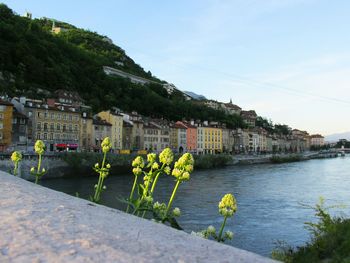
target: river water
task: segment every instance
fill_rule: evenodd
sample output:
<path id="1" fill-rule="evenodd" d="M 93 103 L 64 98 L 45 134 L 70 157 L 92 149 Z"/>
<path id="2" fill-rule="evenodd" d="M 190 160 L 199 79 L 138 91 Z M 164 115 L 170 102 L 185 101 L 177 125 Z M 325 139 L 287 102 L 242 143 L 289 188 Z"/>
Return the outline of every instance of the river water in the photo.
<path id="1" fill-rule="evenodd" d="M 292 246 L 302 245 L 309 240 L 309 234 L 304 227 L 304 222 L 315 221 L 314 211 L 303 207 L 302 204 L 315 205 L 322 195 L 326 200 L 326 204 L 332 205 L 336 204 L 349 205 L 345 208 L 338 208 L 331 210 L 332 214 L 350 216 L 350 156 L 331 159 L 313 160 L 302 162 L 279 164 L 267 164 L 243 166 L 234 166 L 221 169 L 194 172 L 191 176 L 191 180 L 181 184 L 174 205 L 181 208 L 182 214 L 179 220 L 180 225 L 188 232 L 201 230 L 212 224 L 218 229 L 223 219 L 218 213 L 218 203 L 223 195 L 227 193 L 233 193 L 237 199 L 238 210 L 234 217 L 228 220 L 226 229 L 234 231 L 234 238 L 230 244 L 268 257 L 278 241 L 283 241 Z M 105 182 L 107 189 L 103 194 L 102 204 L 119 209 L 125 209 L 125 205 L 119 202 L 118 197 L 128 197 L 134 176 L 130 175 L 109 176 Z M 42 181 L 42 185 L 73 195 L 78 192 L 80 197 L 87 198 L 93 191 L 93 186 L 97 181 L 97 177 L 51 179 Z M 158 183 L 155 200 L 167 202 L 174 186 L 174 181 L 168 177 L 162 177 Z"/>

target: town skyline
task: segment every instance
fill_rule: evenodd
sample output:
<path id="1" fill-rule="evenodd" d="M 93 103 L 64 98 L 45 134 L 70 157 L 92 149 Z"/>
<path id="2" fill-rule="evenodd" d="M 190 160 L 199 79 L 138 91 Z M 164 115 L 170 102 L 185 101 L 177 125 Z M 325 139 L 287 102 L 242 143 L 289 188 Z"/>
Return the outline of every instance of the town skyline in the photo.
<path id="1" fill-rule="evenodd" d="M 116 44 L 122 47 L 135 61 L 158 77 L 174 84 L 180 89 L 202 94 L 210 99 L 228 102 L 231 97 L 233 102 L 243 108 L 256 110 L 259 115 L 272 119 L 276 123 L 284 123 L 294 128 L 327 135 L 349 131 L 348 125 L 342 120 L 342 114 L 350 109 L 350 95 L 346 85 L 350 82 L 348 75 L 350 69 L 346 59 L 350 56 L 345 49 L 350 38 L 341 34 L 344 30 L 345 9 L 340 3 L 330 6 L 327 14 L 325 1 L 295 1 L 285 1 L 281 3 L 269 1 L 263 5 L 253 1 L 246 4 L 209 1 L 200 4 L 193 2 L 188 5 L 188 10 L 183 10 L 184 3 L 180 2 L 177 6 L 166 4 L 158 4 L 159 17 L 151 18 L 155 13 L 143 12 L 150 9 L 143 2 L 133 9 L 135 16 L 128 12 L 120 12 L 118 16 L 111 16 L 112 12 L 121 9 L 130 10 L 131 4 L 120 2 L 108 2 L 113 8 L 107 10 L 97 4 L 81 5 L 78 1 L 70 4 L 72 10 L 67 10 L 64 0 L 61 6 L 53 9 L 49 4 L 36 1 L 24 4 L 18 1 L 2 1 L 21 15 L 24 11 L 32 12 L 34 17 L 47 16 L 107 35 Z M 314 41 L 326 41 L 330 48 L 311 48 Z M 145 27 L 152 28 L 152 32 L 158 33 L 145 38 Z M 296 14 L 300 14 L 298 23 L 292 24 L 290 20 Z M 303 22 L 312 22 L 309 29 L 303 27 Z M 284 25 L 290 33 L 288 37 L 283 32 Z M 76 6 L 80 6 L 82 12 L 74 13 Z M 259 35 L 261 43 L 252 43 Z M 236 39 L 228 37 L 233 30 Z M 315 9 L 311 15 L 307 11 L 311 8 Z M 166 13 L 172 22 L 164 19 Z M 267 33 L 266 38 L 271 37 L 268 42 L 262 33 Z M 220 50 L 213 49 L 216 45 L 220 46 Z M 193 39 L 188 36 L 192 29 L 192 33 Z M 242 16 L 236 15 L 240 9 Z M 161 26 L 159 19 L 165 21 Z M 261 22 L 259 31 L 257 21 Z M 331 20 L 337 12 L 337 18 Z M 230 31 L 231 25 L 237 25 Z M 235 43 L 239 36 L 244 36 Z M 136 41 L 140 37 L 144 41 Z M 246 36 L 241 32 L 246 31 Z M 112 25 L 124 25 L 118 27 Z M 320 26 L 315 28 L 311 25 Z M 275 54 L 271 53 L 274 48 Z"/>

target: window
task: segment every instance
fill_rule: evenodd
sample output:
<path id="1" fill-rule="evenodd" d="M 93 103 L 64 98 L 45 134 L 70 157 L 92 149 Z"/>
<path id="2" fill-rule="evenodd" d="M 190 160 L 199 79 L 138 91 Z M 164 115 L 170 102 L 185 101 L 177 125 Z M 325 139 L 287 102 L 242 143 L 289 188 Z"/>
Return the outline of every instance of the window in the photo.
<path id="1" fill-rule="evenodd" d="M 3 138 L 3 135 L 1 131 L 0 133 L 0 140 L 4 139 Z"/>
<path id="2" fill-rule="evenodd" d="M 47 119 L 48 117 L 48 112 L 44 112 L 44 118 Z"/>
<path id="3" fill-rule="evenodd" d="M 37 132 L 36 139 L 40 140 L 41 139 L 41 135 L 42 134 L 38 133 Z"/>
<path id="4" fill-rule="evenodd" d="M 78 125 L 74 125 L 74 131 L 78 131 Z"/>
<path id="5" fill-rule="evenodd" d="M 44 133 L 44 140 L 47 140 L 47 133 Z"/>
<path id="6" fill-rule="evenodd" d="M 0 119 L 3 119 L 4 117 L 3 113 L 0 113 Z"/>
<path id="7" fill-rule="evenodd" d="M 67 125 L 63 124 L 63 128 L 62 129 L 64 133 L 66 130 L 66 126 Z"/>
<path id="8" fill-rule="evenodd" d="M 69 115 L 69 121 L 72 121 L 72 115 Z"/>
<path id="9" fill-rule="evenodd" d="M 0 111 L 5 111 L 6 107 L 5 105 L 0 105 Z"/>
<path id="10" fill-rule="evenodd" d="M 17 124 L 17 118 L 14 118 L 12 119 L 12 124 Z M 0 116 L 0 119 L 1 119 L 1 116 Z M 0 114 L 1 115 L 1 114 Z"/>
<path id="11" fill-rule="evenodd" d="M 32 111 L 29 111 L 28 113 L 28 117 L 32 117 L 33 114 Z"/>
<path id="12" fill-rule="evenodd" d="M 50 130 L 53 131 L 54 131 L 54 123 L 51 123 L 50 126 Z"/>
<path id="13" fill-rule="evenodd" d="M 44 131 L 48 131 L 48 123 L 44 123 Z"/>
<path id="14" fill-rule="evenodd" d="M 26 122 L 24 118 L 21 118 L 20 120 L 20 124 L 26 124 Z"/>
<path id="15" fill-rule="evenodd" d="M 57 131 L 60 131 L 61 127 L 61 126 L 58 122 L 56 127 Z"/>
<path id="16" fill-rule="evenodd" d="M 0 129 L 3 129 L 3 124 L 4 123 L 0 122 Z"/>
<path id="17" fill-rule="evenodd" d="M 55 114 L 53 113 L 49 114 L 51 115 L 51 120 L 54 120 Z"/>
<path id="18" fill-rule="evenodd" d="M 41 123 L 39 121 L 37 124 L 37 130 L 41 130 Z"/>

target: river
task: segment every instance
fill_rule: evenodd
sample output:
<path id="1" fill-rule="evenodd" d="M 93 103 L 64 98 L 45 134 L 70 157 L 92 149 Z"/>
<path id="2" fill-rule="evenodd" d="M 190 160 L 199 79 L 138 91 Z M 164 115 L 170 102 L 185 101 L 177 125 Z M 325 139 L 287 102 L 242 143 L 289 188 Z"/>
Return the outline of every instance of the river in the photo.
<path id="1" fill-rule="evenodd" d="M 283 241 L 292 246 L 302 245 L 309 240 L 309 234 L 304 227 L 304 222 L 315 221 L 314 211 L 306 208 L 300 204 L 316 205 L 320 196 L 324 197 L 329 205 L 339 204 L 350 205 L 350 156 L 337 158 L 280 164 L 268 164 L 240 166 L 233 166 L 221 169 L 200 171 L 194 172 L 191 176 L 191 180 L 181 184 L 174 205 L 181 208 L 182 214 L 179 220 L 180 225 L 188 232 L 201 230 L 212 224 L 218 229 L 222 221 L 222 217 L 218 215 L 218 203 L 223 195 L 227 193 L 233 193 L 237 199 L 238 211 L 227 223 L 227 229 L 234 231 L 234 239 L 229 244 L 269 257 L 275 247 L 278 240 Z M 118 201 L 118 197 L 125 197 L 129 195 L 133 178 L 132 174 L 128 175 L 109 176 L 105 182 L 107 189 L 103 194 L 102 204 L 119 209 L 124 209 L 124 205 Z M 87 198 L 93 192 L 93 186 L 97 181 L 97 177 L 49 179 L 41 182 L 44 186 L 74 195 L 77 191 L 80 197 Z M 156 200 L 167 202 L 174 186 L 174 181 L 168 177 L 162 177 L 157 186 Z M 332 214 L 350 216 L 350 206 L 331 210 Z"/>

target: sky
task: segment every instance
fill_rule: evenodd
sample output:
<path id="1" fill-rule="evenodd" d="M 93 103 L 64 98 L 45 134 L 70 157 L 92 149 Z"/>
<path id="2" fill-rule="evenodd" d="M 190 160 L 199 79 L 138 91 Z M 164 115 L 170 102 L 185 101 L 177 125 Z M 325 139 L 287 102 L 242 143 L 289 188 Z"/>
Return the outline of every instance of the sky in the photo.
<path id="1" fill-rule="evenodd" d="M 51 17 L 108 36 L 132 58 L 145 69 L 161 79 L 174 84 L 181 90 L 191 91 L 205 96 L 209 99 L 227 102 L 231 99 L 236 104 L 246 110 L 253 109 L 261 116 L 271 119 L 276 123 L 283 123 L 295 128 L 325 135 L 350 131 L 350 36 L 349 32 L 350 18 L 350 1 L 342 0 L 179 0 L 109 0 L 99 1 L 95 0 L 25 1 L 8 0 L 3 2 L 20 15 L 27 11 L 32 13 L 34 17 Z"/>

